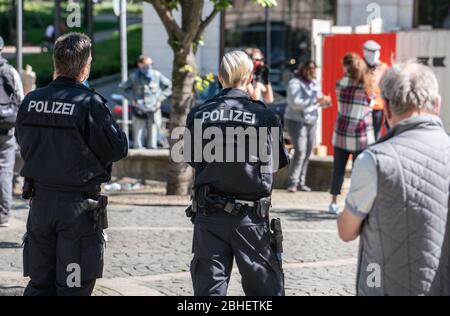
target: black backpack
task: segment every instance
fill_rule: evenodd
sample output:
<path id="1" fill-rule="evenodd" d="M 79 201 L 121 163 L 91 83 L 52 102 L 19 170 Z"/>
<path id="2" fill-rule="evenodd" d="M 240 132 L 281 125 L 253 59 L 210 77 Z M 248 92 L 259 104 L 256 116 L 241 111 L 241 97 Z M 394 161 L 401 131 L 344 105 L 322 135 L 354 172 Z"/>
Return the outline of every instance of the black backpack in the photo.
<path id="1" fill-rule="evenodd" d="M 5 65 L 0 66 L 0 129 L 10 129 L 14 127 L 16 122 L 17 115 L 20 104 L 19 98 L 15 91 L 15 82 L 13 73 L 8 65 L 4 64 Z"/>

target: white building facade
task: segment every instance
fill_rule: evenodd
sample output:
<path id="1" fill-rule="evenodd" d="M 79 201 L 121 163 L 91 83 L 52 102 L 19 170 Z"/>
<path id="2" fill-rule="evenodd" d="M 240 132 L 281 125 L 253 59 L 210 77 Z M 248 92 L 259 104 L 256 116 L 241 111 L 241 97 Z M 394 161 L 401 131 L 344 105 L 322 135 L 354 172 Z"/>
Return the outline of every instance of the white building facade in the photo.
<path id="1" fill-rule="evenodd" d="M 354 27 L 367 24 L 370 20 L 381 17 L 383 20 L 384 31 L 403 30 L 408 30 L 413 29 L 415 9 L 415 0 L 337 0 L 335 8 L 336 25 Z M 173 54 L 167 42 L 167 34 L 158 16 L 150 4 L 144 2 L 143 23 L 143 54 L 149 55 L 153 58 L 155 66 L 158 69 L 165 75 L 170 77 L 172 70 L 172 66 Z M 221 30 L 220 15 L 218 15 L 205 32 L 204 45 L 199 50 L 197 56 L 199 74 L 205 74 L 209 72 L 217 73 L 221 51 Z M 205 1 L 204 15 L 207 15 L 212 9 L 212 5 L 210 1 Z M 174 14 L 178 21 L 180 20 L 180 12 L 175 10 Z M 293 0 L 300 2 L 307 2 L 311 0 Z M 285 0 L 279 0 L 280 3 Z"/>
<path id="2" fill-rule="evenodd" d="M 337 25 L 347 26 L 351 26 L 355 27 L 361 25 L 370 24 L 371 20 L 379 18 L 383 20 L 384 31 L 409 30 L 413 28 L 414 20 L 415 0 L 337 0 Z"/>
<path id="3" fill-rule="evenodd" d="M 165 29 L 152 5 L 144 2 L 143 19 L 143 38 L 142 53 L 151 56 L 153 60 L 155 69 L 159 70 L 166 76 L 170 78 L 172 74 L 172 64 L 174 56 L 172 50 L 168 44 L 168 36 Z M 197 65 L 200 74 L 205 74 L 210 72 L 217 73 L 219 64 L 220 54 L 220 18 L 218 15 L 212 22 L 205 32 L 204 40 L 205 45 L 200 47 L 197 54 Z M 204 16 L 208 15 L 212 11 L 212 6 L 209 1 L 205 1 Z M 180 15 L 179 11 L 175 11 L 174 13 L 177 20 L 180 21 Z"/>

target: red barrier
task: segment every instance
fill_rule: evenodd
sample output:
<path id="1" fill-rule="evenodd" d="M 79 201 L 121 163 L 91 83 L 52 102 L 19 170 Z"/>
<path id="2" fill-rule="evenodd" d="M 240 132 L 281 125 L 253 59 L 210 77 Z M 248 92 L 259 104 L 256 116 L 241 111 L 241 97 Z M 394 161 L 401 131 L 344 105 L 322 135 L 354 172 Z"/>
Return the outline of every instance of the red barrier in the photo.
<path id="1" fill-rule="evenodd" d="M 393 60 L 395 60 L 396 48 L 396 33 L 387 33 L 385 34 L 349 34 L 329 35 L 324 38 L 323 59 L 323 91 L 325 95 L 331 95 L 333 102 L 333 106 L 323 111 L 322 120 L 322 144 L 327 146 L 329 155 L 333 155 L 332 137 L 337 114 L 336 82 L 343 77 L 344 71 L 342 64 L 342 60 L 346 53 L 354 52 L 363 56 L 363 46 L 366 41 L 370 40 L 374 40 L 382 46 L 381 59 L 386 64 L 391 65 Z"/>

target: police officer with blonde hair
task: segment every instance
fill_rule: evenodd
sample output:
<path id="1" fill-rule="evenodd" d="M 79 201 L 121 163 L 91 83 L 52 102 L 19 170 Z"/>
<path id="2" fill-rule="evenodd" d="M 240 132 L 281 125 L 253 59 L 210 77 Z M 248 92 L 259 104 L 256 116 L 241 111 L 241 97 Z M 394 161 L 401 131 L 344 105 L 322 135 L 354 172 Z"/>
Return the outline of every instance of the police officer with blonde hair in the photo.
<path id="1" fill-rule="evenodd" d="M 242 286 L 246 295 L 255 296 L 273 296 L 284 295 L 284 280 L 281 263 L 282 249 L 281 245 L 282 235 L 279 220 L 275 219 L 269 220 L 269 212 L 274 172 L 287 165 L 288 160 L 284 147 L 279 121 L 275 115 L 267 109 L 263 102 L 251 99 L 247 93 L 247 87 L 253 78 L 253 63 L 246 53 L 239 51 L 233 51 L 224 56 L 220 66 L 219 79 L 224 89 L 212 99 L 192 109 L 188 117 L 186 125 L 191 137 L 185 137 L 185 151 L 190 151 L 187 161 L 195 170 L 192 204 L 186 211 L 194 224 L 193 251 L 194 256 L 190 266 L 195 296 L 226 295 L 234 258 L 242 277 Z M 215 157 L 207 157 L 211 147 L 216 148 L 210 152 Z M 198 133 L 198 128 L 204 137 L 195 137 Z M 199 151 L 203 157 L 198 157 Z"/>

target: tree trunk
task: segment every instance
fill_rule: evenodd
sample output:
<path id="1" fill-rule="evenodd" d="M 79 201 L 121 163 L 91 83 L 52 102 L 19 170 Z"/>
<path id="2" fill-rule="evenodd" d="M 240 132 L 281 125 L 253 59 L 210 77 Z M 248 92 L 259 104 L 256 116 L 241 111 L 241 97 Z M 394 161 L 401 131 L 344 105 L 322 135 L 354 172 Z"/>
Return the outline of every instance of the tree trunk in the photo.
<path id="1" fill-rule="evenodd" d="M 172 75 L 173 81 L 173 86 L 172 107 L 170 121 L 170 133 L 175 127 L 185 126 L 187 116 L 194 103 L 195 98 L 193 89 L 196 72 L 196 62 L 195 55 L 191 46 L 188 53 L 181 49 L 175 52 L 175 56 L 173 64 L 173 71 Z M 193 178 L 193 169 L 185 163 L 175 163 L 170 159 L 168 171 L 167 188 L 167 195 L 187 195 L 189 193 Z M 171 149 L 176 140 L 169 140 Z M 187 71 L 179 71 L 185 68 Z M 187 65 L 191 69 L 186 69 Z"/>

